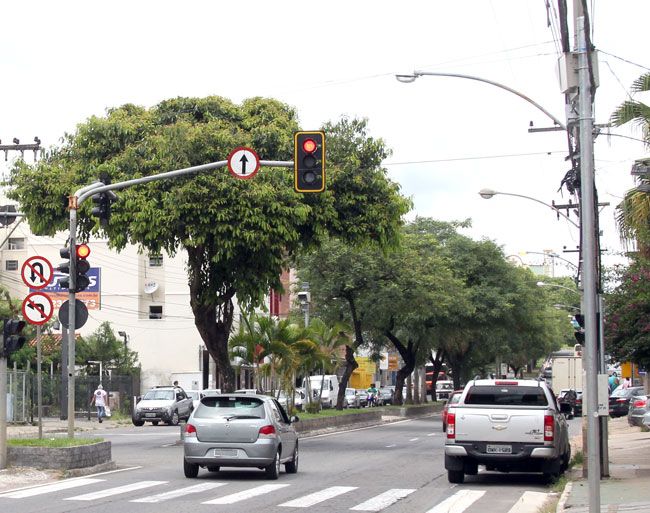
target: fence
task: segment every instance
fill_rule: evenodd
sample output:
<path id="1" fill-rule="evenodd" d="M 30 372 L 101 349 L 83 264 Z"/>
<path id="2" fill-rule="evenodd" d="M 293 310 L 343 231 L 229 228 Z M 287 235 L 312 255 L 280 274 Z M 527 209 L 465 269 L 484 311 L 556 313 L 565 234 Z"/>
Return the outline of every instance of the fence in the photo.
<path id="1" fill-rule="evenodd" d="M 7 377 L 7 422 L 20 423 L 33 422 L 37 415 L 38 394 L 36 373 L 28 371 L 9 371 Z M 125 376 L 105 376 L 101 381 L 102 385 L 109 395 L 112 411 L 130 415 L 133 396 L 139 394 L 140 386 L 139 374 Z M 44 417 L 52 417 L 67 418 L 67 382 L 62 387 L 62 380 L 60 375 L 42 374 L 42 400 Z M 75 376 L 75 416 L 90 416 L 95 412 L 90 403 L 90 398 L 100 382 L 99 376 Z"/>

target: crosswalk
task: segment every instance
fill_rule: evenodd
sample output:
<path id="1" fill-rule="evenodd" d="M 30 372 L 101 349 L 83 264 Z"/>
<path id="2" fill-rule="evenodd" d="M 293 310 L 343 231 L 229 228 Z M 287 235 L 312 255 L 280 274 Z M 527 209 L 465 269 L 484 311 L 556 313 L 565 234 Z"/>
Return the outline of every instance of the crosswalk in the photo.
<path id="1" fill-rule="evenodd" d="M 2 505 L 17 499 L 41 498 L 49 494 L 53 495 L 52 500 L 77 501 L 96 501 L 107 498 L 134 503 L 160 503 L 176 500 L 193 501 L 205 505 L 231 505 L 263 497 L 266 504 L 288 509 L 309 508 L 318 505 L 327 506 L 328 501 L 337 500 L 337 509 L 343 499 L 350 503 L 344 508 L 352 511 L 379 512 L 415 493 L 418 489 L 408 488 L 392 488 L 377 493 L 376 488 L 369 490 L 355 486 L 331 486 L 297 496 L 288 500 L 285 492 L 280 500 L 272 496 L 283 490 L 288 493 L 297 486 L 291 483 L 280 483 L 253 485 L 243 490 L 238 490 L 240 483 L 209 481 L 171 489 L 168 481 L 142 480 L 107 488 L 106 478 L 77 478 L 30 488 L 0 493 L 0 510 L 4 509 Z M 462 513 L 486 496 L 487 490 L 460 488 L 450 495 L 422 509 L 428 513 Z M 513 497 L 511 512 L 522 512 L 522 504 L 530 504 L 533 500 L 543 502 L 549 494 L 539 492 L 525 492 L 519 497 Z"/>

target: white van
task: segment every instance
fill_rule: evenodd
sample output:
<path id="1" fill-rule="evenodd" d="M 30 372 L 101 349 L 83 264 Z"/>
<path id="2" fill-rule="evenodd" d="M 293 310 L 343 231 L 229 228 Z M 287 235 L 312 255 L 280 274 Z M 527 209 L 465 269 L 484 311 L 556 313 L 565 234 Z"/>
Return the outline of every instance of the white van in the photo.
<path id="1" fill-rule="evenodd" d="M 331 408 L 336 406 L 339 388 L 339 381 L 337 375 L 316 375 L 303 378 L 302 386 L 305 390 L 306 402 L 314 402 L 318 400 L 320 394 L 320 400 L 322 407 Z M 321 384 L 322 386 L 322 395 L 321 392 Z"/>

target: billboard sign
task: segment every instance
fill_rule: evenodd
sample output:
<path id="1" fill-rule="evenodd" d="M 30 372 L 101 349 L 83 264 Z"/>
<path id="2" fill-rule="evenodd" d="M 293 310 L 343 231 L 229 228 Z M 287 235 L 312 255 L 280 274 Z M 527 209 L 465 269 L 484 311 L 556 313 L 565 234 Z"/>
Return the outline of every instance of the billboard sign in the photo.
<path id="1" fill-rule="evenodd" d="M 90 285 L 83 291 L 76 293 L 76 299 L 84 302 L 88 310 L 99 310 L 101 307 L 101 268 L 92 266 L 86 274 L 90 281 Z M 69 297 L 69 293 L 67 289 L 63 288 L 59 285 L 60 280 L 68 276 L 67 275 L 55 270 L 51 283 L 46 287 L 40 289 L 41 292 L 45 292 L 52 300 L 55 309 L 58 309 Z M 30 288 L 30 293 L 36 290 Z"/>

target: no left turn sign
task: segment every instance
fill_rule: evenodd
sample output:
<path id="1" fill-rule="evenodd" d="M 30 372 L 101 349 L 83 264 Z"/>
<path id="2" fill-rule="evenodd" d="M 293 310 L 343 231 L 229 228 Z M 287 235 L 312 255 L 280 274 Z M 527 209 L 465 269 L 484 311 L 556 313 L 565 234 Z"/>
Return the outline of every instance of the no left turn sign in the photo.
<path id="1" fill-rule="evenodd" d="M 36 290 L 44 288 L 49 284 L 52 279 L 53 273 L 53 268 L 50 262 L 46 258 L 39 256 L 34 256 L 27 259 L 24 263 L 21 269 L 21 274 L 23 282 L 29 287 Z"/>
<path id="2" fill-rule="evenodd" d="M 38 325 L 44 324 L 52 318 L 53 310 L 53 302 L 47 294 L 40 292 L 35 292 L 28 295 L 23 302 L 22 307 L 23 318 L 31 324 Z"/>
<path id="3" fill-rule="evenodd" d="M 259 170 L 260 166 L 260 160 L 258 155 L 253 149 L 246 147 L 236 147 L 230 154 L 228 158 L 228 169 L 233 176 L 240 179 L 249 179 L 255 176 Z"/>

